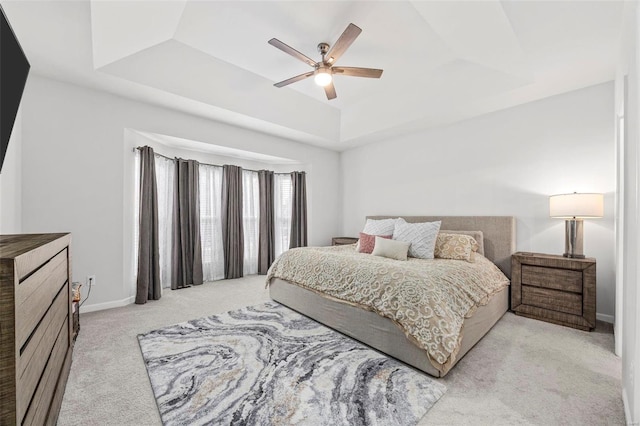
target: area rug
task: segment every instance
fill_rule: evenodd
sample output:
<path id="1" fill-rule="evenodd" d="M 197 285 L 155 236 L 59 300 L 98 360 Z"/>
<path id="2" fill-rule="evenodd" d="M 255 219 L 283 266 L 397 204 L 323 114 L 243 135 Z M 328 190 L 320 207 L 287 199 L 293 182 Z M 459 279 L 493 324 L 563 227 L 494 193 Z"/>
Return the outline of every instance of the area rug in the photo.
<path id="1" fill-rule="evenodd" d="M 415 425 L 447 390 L 445 386 L 424 374 L 316 322 L 275 302 L 263 304 L 166 327 L 138 336 L 144 360 L 163 423 L 167 425 L 202 425 L 206 424 L 247 425 Z"/>

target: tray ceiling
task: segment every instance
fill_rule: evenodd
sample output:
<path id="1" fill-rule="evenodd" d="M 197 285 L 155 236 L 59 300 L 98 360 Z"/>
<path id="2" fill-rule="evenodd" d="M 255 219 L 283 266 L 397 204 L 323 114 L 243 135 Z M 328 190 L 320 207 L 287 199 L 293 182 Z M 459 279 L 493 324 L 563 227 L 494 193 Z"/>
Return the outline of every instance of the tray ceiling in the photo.
<path id="1" fill-rule="evenodd" d="M 54 1 L 3 1 L 3 6 L 36 73 L 311 144 L 339 150 L 444 124 L 614 79 L 624 2 L 592 1 L 545 2 L 529 1 L 436 2 L 424 1 L 253 2 L 247 1 Z M 381 80 L 335 76 L 338 98 L 328 102 L 322 89 L 308 79 L 278 90 L 273 83 L 310 70 L 308 66 L 266 44 L 274 36 L 314 59 L 320 59 L 315 46 L 320 42 L 334 43 L 350 21 L 364 30 L 337 64 L 385 69 Z"/>

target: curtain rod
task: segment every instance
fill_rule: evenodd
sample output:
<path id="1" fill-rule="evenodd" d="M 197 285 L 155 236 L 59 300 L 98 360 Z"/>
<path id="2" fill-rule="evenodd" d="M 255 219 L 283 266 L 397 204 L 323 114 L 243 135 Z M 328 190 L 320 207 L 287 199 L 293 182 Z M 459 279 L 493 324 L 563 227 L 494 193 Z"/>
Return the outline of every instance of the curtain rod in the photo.
<path id="1" fill-rule="evenodd" d="M 157 155 L 172 161 L 178 158 L 179 157 L 176 157 L 172 158 L 156 152 L 154 151 L 154 155 Z M 213 164 L 198 162 L 200 164 L 208 166 L 219 167 L 223 167 L 223 166 L 215 164 Z M 288 175 L 292 172 L 273 172 L 275 174 Z M 145 147 L 134 147 L 132 150 L 135 154 L 136 150 L 139 150 Z M 244 170 L 255 172 L 259 172 L 259 170 L 257 170 L 242 168 Z M 304 171 L 300 172 L 297 173 L 307 173 Z M 262 169 L 265 170 L 267 169 Z"/>

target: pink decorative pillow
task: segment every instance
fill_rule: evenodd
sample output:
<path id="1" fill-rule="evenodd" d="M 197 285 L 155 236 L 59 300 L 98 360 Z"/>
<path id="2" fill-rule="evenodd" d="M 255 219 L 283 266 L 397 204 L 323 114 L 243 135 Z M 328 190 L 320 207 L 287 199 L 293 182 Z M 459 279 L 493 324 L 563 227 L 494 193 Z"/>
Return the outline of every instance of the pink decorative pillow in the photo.
<path id="1" fill-rule="evenodd" d="M 370 254 L 373 252 L 375 245 L 375 235 L 366 234 L 361 232 L 360 235 L 358 252 L 362 253 L 366 253 Z M 378 237 L 387 239 L 391 239 L 393 237 L 390 235 L 383 235 Z"/>

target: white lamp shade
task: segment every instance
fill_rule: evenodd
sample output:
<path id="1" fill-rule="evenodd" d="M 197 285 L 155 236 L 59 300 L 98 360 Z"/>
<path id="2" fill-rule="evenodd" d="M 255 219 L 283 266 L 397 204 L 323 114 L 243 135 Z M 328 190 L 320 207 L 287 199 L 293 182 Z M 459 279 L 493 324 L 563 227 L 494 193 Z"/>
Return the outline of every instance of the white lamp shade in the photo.
<path id="1" fill-rule="evenodd" d="M 549 200 L 550 212 L 550 216 L 554 218 L 599 218 L 603 217 L 604 209 L 604 203 L 603 194 L 591 193 L 574 193 L 570 194 L 552 195 Z"/>

